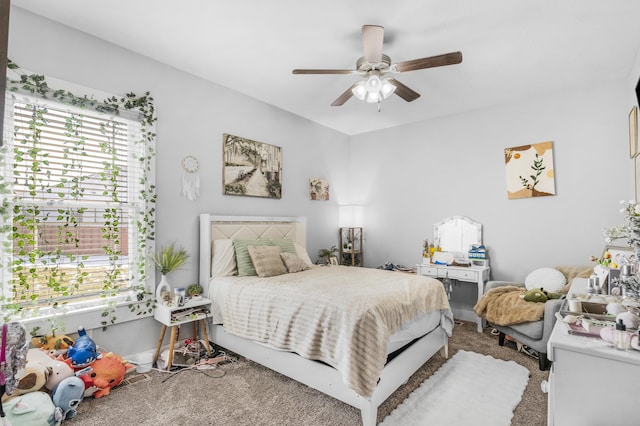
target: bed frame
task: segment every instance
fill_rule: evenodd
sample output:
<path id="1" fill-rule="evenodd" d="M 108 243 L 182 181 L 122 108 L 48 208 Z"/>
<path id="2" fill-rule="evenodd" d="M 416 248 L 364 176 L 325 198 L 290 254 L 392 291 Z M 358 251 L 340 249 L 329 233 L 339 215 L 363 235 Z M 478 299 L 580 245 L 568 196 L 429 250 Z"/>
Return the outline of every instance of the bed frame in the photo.
<path id="1" fill-rule="evenodd" d="M 377 421 L 377 409 L 391 394 L 403 384 L 429 359 L 439 351 L 446 359 L 448 355 L 448 337 L 443 328 L 439 327 L 416 341 L 387 363 L 381 374 L 379 381 L 372 395 L 368 398 L 363 397 L 344 384 L 339 372 L 326 364 L 306 359 L 294 353 L 275 350 L 240 337 L 227 333 L 221 325 L 212 325 L 210 334 L 214 343 L 350 405 L 360 410 L 364 426 L 374 426 Z M 211 271 L 211 267 L 213 240 L 225 238 L 260 239 L 289 238 L 306 248 L 306 218 L 300 217 L 213 216 L 209 214 L 200 214 L 200 252 L 199 275 L 201 284 L 207 295 Z"/>

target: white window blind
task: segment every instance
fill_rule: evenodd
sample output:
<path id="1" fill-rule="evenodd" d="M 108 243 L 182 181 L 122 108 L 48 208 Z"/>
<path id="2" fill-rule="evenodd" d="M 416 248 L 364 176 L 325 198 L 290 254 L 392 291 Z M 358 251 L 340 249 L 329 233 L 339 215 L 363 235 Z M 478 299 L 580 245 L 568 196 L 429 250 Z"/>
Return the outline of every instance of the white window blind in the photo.
<path id="1" fill-rule="evenodd" d="M 136 245 L 138 239 L 136 221 L 140 220 L 142 208 L 136 196 L 142 190 L 144 146 L 135 142 L 141 139 L 139 122 L 120 117 L 112 117 L 89 110 L 76 110 L 68 106 L 47 101 L 46 105 L 36 99 L 31 102 L 13 101 L 13 145 L 8 151 L 13 158 L 5 164 L 12 164 L 13 217 L 14 237 L 11 243 L 12 252 L 10 285 L 14 301 L 58 303 L 81 297 L 88 298 L 105 296 L 105 290 L 113 294 L 128 288 L 141 256 Z"/>

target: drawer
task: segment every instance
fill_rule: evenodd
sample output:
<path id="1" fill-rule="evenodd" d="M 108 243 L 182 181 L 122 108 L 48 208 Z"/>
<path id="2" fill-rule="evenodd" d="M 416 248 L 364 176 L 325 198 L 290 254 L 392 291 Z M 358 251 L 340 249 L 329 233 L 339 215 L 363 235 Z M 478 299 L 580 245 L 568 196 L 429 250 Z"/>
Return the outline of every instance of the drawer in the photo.
<path id="1" fill-rule="evenodd" d="M 437 277 L 441 278 L 445 278 L 447 277 L 451 279 L 457 279 L 459 275 L 457 270 L 450 270 L 442 268 L 441 268 L 437 270 L 438 274 Z"/>
<path id="2" fill-rule="evenodd" d="M 478 280 L 476 278 L 476 272 L 474 271 L 466 270 L 464 271 L 458 271 L 458 279 L 465 280 L 474 281 Z"/>
<path id="3" fill-rule="evenodd" d="M 436 267 L 430 267 L 420 266 L 419 269 L 420 274 L 426 276 L 437 277 L 438 275 L 438 268 Z"/>

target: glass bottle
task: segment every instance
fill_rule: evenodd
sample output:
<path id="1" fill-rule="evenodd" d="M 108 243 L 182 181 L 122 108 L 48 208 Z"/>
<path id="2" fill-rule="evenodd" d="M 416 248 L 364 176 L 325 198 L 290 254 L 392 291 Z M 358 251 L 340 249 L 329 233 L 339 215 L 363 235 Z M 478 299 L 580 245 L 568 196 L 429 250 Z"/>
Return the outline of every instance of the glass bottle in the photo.
<path id="1" fill-rule="evenodd" d="M 630 333 L 626 331 L 626 327 L 620 318 L 616 324 L 616 328 L 614 334 L 614 347 L 618 350 L 626 351 L 628 349 L 630 341 L 630 337 L 631 337 Z"/>

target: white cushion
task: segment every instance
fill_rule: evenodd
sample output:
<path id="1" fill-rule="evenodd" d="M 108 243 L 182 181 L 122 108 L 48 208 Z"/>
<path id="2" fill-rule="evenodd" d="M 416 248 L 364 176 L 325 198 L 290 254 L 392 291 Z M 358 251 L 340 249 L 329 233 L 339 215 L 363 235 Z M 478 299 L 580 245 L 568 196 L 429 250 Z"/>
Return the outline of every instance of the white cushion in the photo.
<path id="1" fill-rule="evenodd" d="M 306 250 L 306 248 L 299 244 L 298 243 L 294 243 L 295 248 L 296 252 L 296 255 L 301 259 L 308 265 L 311 267 L 314 266 Z"/>
<path id="2" fill-rule="evenodd" d="M 227 276 L 237 275 L 237 271 L 234 244 L 232 239 L 215 239 L 213 246 L 212 277 Z"/>
<path id="3" fill-rule="evenodd" d="M 548 292 L 558 292 L 563 288 L 566 283 L 566 277 L 558 269 L 548 267 L 550 268 L 542 268 L 535 270 L 528 275 L 525 280 L 525 287 L 529 290 L 536 288 L 541 288 Z"/>

